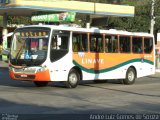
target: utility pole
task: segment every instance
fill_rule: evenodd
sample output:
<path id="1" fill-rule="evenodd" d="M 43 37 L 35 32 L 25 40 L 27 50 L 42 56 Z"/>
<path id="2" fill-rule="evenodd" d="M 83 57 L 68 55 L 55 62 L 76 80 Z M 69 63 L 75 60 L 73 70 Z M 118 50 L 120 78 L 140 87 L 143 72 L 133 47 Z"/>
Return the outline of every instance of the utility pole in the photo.
<path id="1" fill-rule="evenodd" d="M 151 13 L 151 19 L 150 32 L 152 34 L 154 34 L 154 27 L 155 21 L 154 10 L 155 4 L 155 0 L 152 0 Z"/>

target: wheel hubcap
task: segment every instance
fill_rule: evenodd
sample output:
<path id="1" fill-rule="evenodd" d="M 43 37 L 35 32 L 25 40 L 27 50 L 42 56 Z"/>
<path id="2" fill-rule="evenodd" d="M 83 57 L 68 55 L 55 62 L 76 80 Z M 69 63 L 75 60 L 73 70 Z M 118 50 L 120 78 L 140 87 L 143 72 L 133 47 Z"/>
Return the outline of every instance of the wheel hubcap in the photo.
<path id="1" fill-rule="evenodd" d="M 69 78 L 69 82 L 72 84 L 76 84 L 78 79 L 76 74 L 75 73 L 71 73 L 73 74 L 70 74 Z"/>
<path id="2" fill-rule="evenodd" d="M 130 71 L 128 75 L 128 79 L 129 81 L 133 81 L 134 79 L 134 75 L 133 71 Z"/>

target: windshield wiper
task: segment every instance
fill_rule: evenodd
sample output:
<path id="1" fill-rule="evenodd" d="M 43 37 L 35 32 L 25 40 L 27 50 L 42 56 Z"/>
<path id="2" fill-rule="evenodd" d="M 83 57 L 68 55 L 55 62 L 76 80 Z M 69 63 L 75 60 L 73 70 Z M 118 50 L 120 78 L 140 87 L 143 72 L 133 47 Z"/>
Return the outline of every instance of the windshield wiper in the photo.
<path id="1" fill-rule="evenodd" d="M 17 63 L 18 58 L 20 54 L 20 53 L 22 50 L 25 44 L 25 41 L 23 45 L 22 45 L 15 58 L 16 63 Z"/>

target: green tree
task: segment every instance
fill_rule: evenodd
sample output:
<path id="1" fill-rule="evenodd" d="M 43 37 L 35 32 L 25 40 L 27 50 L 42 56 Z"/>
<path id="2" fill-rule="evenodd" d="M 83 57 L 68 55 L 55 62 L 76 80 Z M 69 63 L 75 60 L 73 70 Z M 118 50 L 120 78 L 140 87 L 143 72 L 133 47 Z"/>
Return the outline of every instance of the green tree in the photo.
<path id="1" fill-rule="evenodd" d="M 135 0 L 134 2 L 130 0 L 131 1 L 127 0 L 125 0 L 120 4 L 125 4 L 135 6 L 135 16 L 133 17 L 120 17 L 112 18 L 114 17 L 110 18 L 110 20 L 108 26 L 111 27 L 118 29 L 123 29 L 128 31 L 147 32 L 148 32 L 150 25 L 150 7 L 149 0 Z"/>
<path id="2" fill-rule="evenodd" d="M 21 24 L 27 25 L 32 23 L 31 20 L 31 18 L 30 17 L 20 16 L 9 16 L 8 19 L 8 24 L 18 24 L 16 25 Z"/>
<path id="3" fill-rule="evenodd" d="M 2 27 L 3 23 L 3 18 L 4 17 L 0 16 L 0 27 Z"/>
<path id="4" fill-rule="evenodd" d="M 160 33 L 160 0 L 156 0 L 155 3 L 155 15 L 154 13 L 155 19 L 155 24 L 154 29 L 155 31 L 159 31 Z"/>

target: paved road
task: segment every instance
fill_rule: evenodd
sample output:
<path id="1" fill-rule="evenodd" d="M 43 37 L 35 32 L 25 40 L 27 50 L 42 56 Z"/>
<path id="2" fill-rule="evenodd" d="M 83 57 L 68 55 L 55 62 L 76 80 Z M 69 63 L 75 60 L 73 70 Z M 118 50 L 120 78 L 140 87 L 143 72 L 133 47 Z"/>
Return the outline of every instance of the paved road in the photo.
<path id="1" fill-rule="evenodd" d="M 0 113 L 15 114 L 92 114 L 97 113 L 95 114 L 124 113 L 139 113 L 137 114 L 146 113 L 160 113 L 160 73 L 156 73 L 154 76 L 150 76 L 138 79 L 134 85 L 124 85 L 119 82 L 121 81 L 113 81 L 111 80 L 106 83 L 96 84 L 91 81 L 87 81 L 83 82 L 75 89 L 67 89 L 63 84 L 57 83 L 50 83 L 48 87 L 40 88 L 35 87 L 32 82 L 22 82 L 11 80 L 8 75 L 8 71 L 7 64 L 5 65 L 0 64 L 1 65 L 0 72 Z"/>

